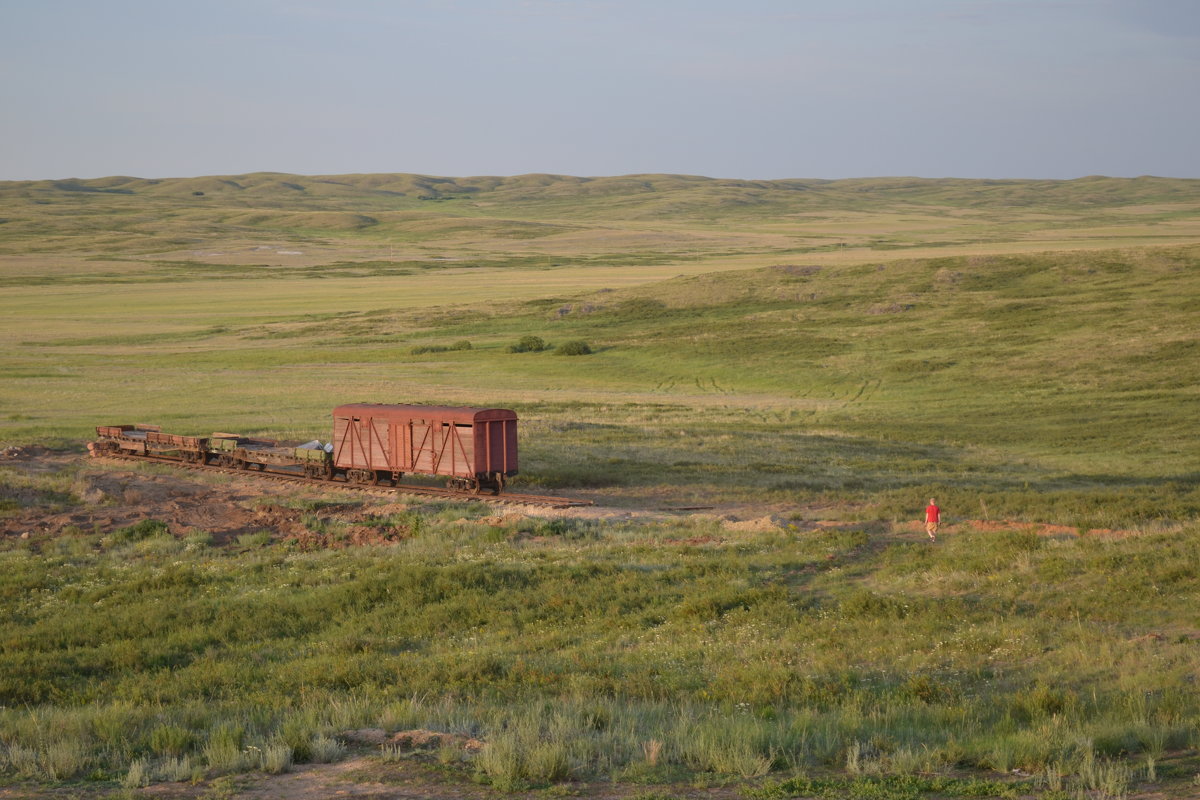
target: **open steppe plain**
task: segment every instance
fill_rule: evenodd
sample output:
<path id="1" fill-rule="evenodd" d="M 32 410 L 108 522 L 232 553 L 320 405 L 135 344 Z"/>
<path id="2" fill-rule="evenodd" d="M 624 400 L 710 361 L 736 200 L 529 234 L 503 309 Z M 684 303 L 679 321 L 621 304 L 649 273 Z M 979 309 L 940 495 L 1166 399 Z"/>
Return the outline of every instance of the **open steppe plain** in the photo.
<path id="1" fill-rule="evenodd" d="M 681 176 L 463 178 L 266 175 L 0 183 L 0 449 L 0 776 L 0 797 L 465 797 L 530 796 L 787 798 L 1190 797 L 1200 793 L 1200 604 L 1200 452 L 1195 439 L 1200 368 L 1200 181 L 1166 179 L 738 181 Z M 165 466 L 86 461 L 81 450 L 95 424 L 153 421 L 178 434 L 229 430 L 288 439 L 326 438 L 331 406 L 354 400 L 510 406 L 522 416 L 520 488 L 595 499 L 596 508 L 556 512 L 265 486 L 250 479 L 178 473 Z M 915 519 L 933 494 L 949 516 L 938 543 L 927 542 Z M 544 352 L 507 352 L 528 335 L 550 343 Z M 555 354 L 568 341 L 587 341 L 591 355 Z"/>

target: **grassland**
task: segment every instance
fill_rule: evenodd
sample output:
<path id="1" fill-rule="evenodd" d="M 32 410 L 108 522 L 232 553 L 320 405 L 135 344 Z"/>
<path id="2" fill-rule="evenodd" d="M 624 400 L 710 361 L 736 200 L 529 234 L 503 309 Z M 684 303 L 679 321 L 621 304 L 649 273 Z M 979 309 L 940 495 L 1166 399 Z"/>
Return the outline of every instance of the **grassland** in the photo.
<path id="1" fill-rule="evenodd" d="M 376 516 L 372 525 L 402 533 L 389 547 L 302 552 L 283 544 L 214 549 L 202 534 L 179 539 L 157 529 L 67 534 L 40 548 L 10 547 L 3 553 L 4 639 L 0 721 L 9 775 L 25 781 L 90 777 L 93 783 L 120 780 L 136 761 L 152 776 L 185 778 L 253 768 L 255 755 L 283 745 L 297 762 L 317 760 L 341 730 L 378 726 L 390 731 L 423 728 L 470 734 L 490 743 L 485 756 L 451 765 L 503 790 L 550 784 L 570 778 L 638 783 L 759 779 L 769 775 L 888 782 L 914 775 L 953 777 L 936 796 L 1051 795 L 1047 782 L 1100 791 L 1191 780 L 1200 708 L 1189 681 L 1197 665 L 1197 530 L 1119 539 L 962 531 L 936 549 L 873 525 L 738 533 L 712 517 L 653 523 L 489 518 L 476 506 L 428 506 Z M 311 504 L 313 527 L 338 524 Z M 968 792 L 971 773 L 984 778 L 986 794 Z"/>
<path id="2" fill-rule="evenodd" d="M 330 406 L 349 399 L 513 406 L 522 416 L 523 485 L 587 495 L 624 510 L 695 503 L 776 516 L 772 531 L 731 536 L 719 519 L 486 522 L 471 508 L 431 506 L 378 520 L 403 541 L 387 547 L 306 553 L 264 540 L 234 551 L 160 531 L 78 530 L 60 538 L 5 541 L 0 771 L 35 785 L 82 779 L 97 793 L 129 774 L 211 776 L 265 765 L 246 754 L 285 750 L 297 761 L 331 758 L 339 729 L 426 727 L 481 736 L 490 749 L 462 769 L 503 790 L 573 779 L 653 784 L 736 778 L 763 797 L 814 796 L 1122 796 L 1131 787 L 1183 793 L 1197 770 L 1196 593 L 1200 458 L 1194 435 L 1200 377 L 1200 182 L 1159 179 L 1066 181 L 718 181 L 680 176 L 475 178 L 258 176 L 152 181 L 125 179 L 0 184 L 0 276 L 6 311 L 0 335 L 0 443 L 79 448 L 95 424 L 149 420 L 181 434 L 226 429 L 283 437 L 325 436 Z M 0 514 L 87 506 L 82 465 L 39 477 L 0 467 Z M 935 493 L 956 531 L 936 549 L 914 545 L 904 524 Z M 507 352 L 520 337 L 589 342 L 590 356 Z M 1033 523 L 1055 523 L 1076 533 L 1035 537 Z"/>

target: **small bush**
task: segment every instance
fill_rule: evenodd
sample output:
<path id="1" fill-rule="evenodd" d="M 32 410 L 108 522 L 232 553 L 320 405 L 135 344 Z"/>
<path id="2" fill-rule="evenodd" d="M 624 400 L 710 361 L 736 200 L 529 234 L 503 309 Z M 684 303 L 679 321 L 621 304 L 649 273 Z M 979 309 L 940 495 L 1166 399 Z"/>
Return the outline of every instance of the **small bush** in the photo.
<path id="1" fill-rule="evenodd" d="M 575 356 L 592 354 L 592 350 L 586 341 L 579 340 L 573 340 L 561 344 L 554 352 L 555 355 Z"/>
<path id="2" fill-rule="evenodd" d="M 115 543 L 134 542 L 156 537 L 168 536 L 169 532 L 167 524 L 161 521 L 152 519 L 144 519 L 132 525 L 117 529 L 110 536 L 110 540 Z"/>
<path id="3" fill-rule="evenodd" d="M 540 336 L 528 335 L 521 338 L 515 345 L 511 345 L 507 348 L 507 352 L 512 353 L 535 352 L 540 352 L 546 350 L 548 346 Z"/>

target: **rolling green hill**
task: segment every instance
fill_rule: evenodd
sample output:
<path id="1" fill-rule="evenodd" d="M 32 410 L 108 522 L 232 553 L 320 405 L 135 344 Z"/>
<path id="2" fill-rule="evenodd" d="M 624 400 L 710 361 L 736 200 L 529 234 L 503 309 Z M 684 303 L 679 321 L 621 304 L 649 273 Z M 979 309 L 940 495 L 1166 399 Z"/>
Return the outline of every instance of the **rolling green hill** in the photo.
<path id="1" fill-rule="evenodd" d="M 1072 180 L 996 180 L 893 178 L 829 180 L 735 180 L 682 175 L 653 174 L 595 178 L 545 174 L 504 177 L 440 177 L 411 174 L 308 176 L 274 173 L 255 173 L 246 175 L 156 179 L 126 177 L 0 182 L 0 198 L 49 199 L 74 195 L 124 196 L 181 200 L 203 197 L 218 201 L 255 203 L 267 200 L 281 207 L 304 208 L 311 204 L 364 203 L 382 206 L 401 202 L 453 198 L 533 207 L 564 201 L 577 203 L 577 213 L 587 214 L 606 201 L 619 201 L 627 207 L 649 207 L 684 199 L 698 210 L 753 204 L 775 205 L 779 208 L 845 208 L 857 206 L 887 206 L 896 203 L 982 207 L 1034 206 L 1056 208 L 1112 207 L 1151 203 L 1190 203 L 1200 201 L 1200 180 L 1146 176 L 1130 179 L 1093 176 Z"/>
<path id="2" fill-rule="evenodd" d="M 345 757 L 338 733 L 354 727 L 431 728 L 486 740 L 482 753 L 374 751 L 363 781 L 400 780 L 406 765 L 462 788 L 472 776 L 488 791 L 541 788 L 556 796 L 591 780 L 648 800 L 706 788 L 753 800 L 844 796 L 870 800 L 1024 797 L 1055 800 L 1188 797 L 1200 766 L 1196 600 L 1200 506 L 1200 181 L 1162 179 L 737 181 L 681 176 L 463 178 L 257 175 L 166 180 L 118 179 L 0 183 L 0 446 L 42 444 L 79 454 L 96 424 L 155 422 L 178 434 L 229 430 L 288 439 L 328 438 L 329 409 L 350 400 L 514 407 L 521 417 L 521 485 L 597 499 L 596 517 L 504 517 L 462 504 L 360 503 L 302 494 L 278 499 L 305 530 L 302 539 L 268 526 L 221 544 L 198 512 L 185 534 L 151 518 L 124 527 L 89 521 L 96 510 L 145 507 L 136 476 L 152 484 L 164 467 L 142 465 L 97 494 L 97 478 L 115 469 L 59 454 L 51 465 L 0 460 L 0 748 L 0 794 L 134 796 L 145 781 L 207 783 L 203 796 L 228 796 L 221 775 Z M 946 508 L 947 529 L 934 547 L 912 523 L 931 494 Z M 714 506 L 712 515 L 681 516 L 663 507 Z M 387 544 L 341 549 L 364 532 Z M 528 336 L 550 346 L 514 353 Z M 229 506 L 255 506 L 230 488 Z"/>
<path id="3" fill-rule="evenodd" d="M 1019 242 L 1050 230 L 1074 239 L 1147 237 L 1159 242 L 1194 233 L 1200 200 L 1200 181 L 1148 177 L 1127 179 L 1097 177 L 1068 181 L 884 179 L 747 181 L 672 175 L 646 175 L 594 178 L 547 175 L 459 178 L 401 175 L 303 176 L 259 173 L 251 175 L 169 179 L 114 178 L 0 183 L 0 252 L 167 252 L 196 243 L 269 235 L 295 241 L 435 244 L 443 248 L 477 250 L 482 239 L 512 251 L 521 240 L 551 237 L 541 248 L 560 254 L 579 252 L 570 239 L 584 229 L 598 236 L 587 243 L 592 253 L 606 238 L 613 250 L 648 249 L 617 240 L 616 233 L 673 232 L 653 250 L 675 256 L 788 249 L 814 251 L 831 246 L 865 248 Z M 728 237 L 723 242 L 704 239 L 717 233 Z"/>

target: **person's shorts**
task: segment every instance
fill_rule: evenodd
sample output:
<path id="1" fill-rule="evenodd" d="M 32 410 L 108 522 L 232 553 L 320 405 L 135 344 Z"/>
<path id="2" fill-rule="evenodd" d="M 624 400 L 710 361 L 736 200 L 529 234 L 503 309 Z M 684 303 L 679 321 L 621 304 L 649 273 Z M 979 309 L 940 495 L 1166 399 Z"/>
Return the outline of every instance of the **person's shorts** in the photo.
<path id="1" fill-rule="evenodd" d="M 937 522 L 926 522 L 925 527 L 927 533 L 937 533 L 939 523 Z"/>

